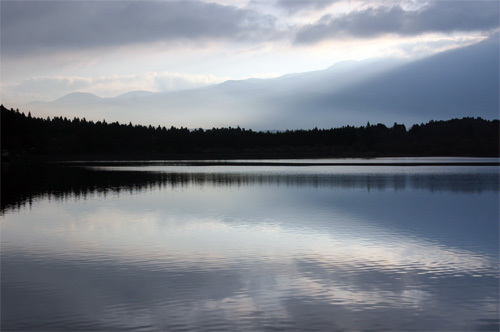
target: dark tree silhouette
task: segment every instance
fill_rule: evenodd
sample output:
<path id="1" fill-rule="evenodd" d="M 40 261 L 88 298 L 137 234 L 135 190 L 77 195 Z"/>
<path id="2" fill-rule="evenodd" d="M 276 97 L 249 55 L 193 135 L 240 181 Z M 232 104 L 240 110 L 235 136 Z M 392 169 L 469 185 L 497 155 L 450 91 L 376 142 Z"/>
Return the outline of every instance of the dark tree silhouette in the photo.
<path id="1" fill-rule="evenodd" d="M 237 127 L 204 129 L 200 128 L 191 130 L 183 127 L 147 126 L 129 124 L 108 123 L 104 120 L 95 122 L 77 118 L 70 120 L 65 117 L 39 118 L 6 108 L 1 105 L 1 150 L 8 153 L 11 159 L 21 158 L 26 160 L 67 159 L 122 158 L 126 159 L 155 158 L 175 159 L 180 158 L 268 158 L 333 157 L 419 156 L 499 156 L 499 120 L 487 120 L 469 117 L 444 121 L 431 121 L 426 124 L 415 124 L 408 131 L 404 125 L 395 123 L 390 129 L 383 124 L 368 124 L 364 127 L 344 126 L 340 128 L 265 132 Z"/>

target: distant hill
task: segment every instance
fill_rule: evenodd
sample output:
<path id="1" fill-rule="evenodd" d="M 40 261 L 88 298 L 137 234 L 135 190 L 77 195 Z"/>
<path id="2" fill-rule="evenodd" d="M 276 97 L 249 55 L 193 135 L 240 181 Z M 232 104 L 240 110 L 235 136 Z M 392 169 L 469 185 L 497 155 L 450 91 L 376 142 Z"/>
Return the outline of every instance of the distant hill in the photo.
<path id="1" fill-rule="evenodd" d="M 54 103 L 68 103 L 66 104 L 81 103 L 94 102 L 100 100 L 101 100 L 101 98 L 91 93 L 78 92 L 74 92 L 69 94 L 68 94 L 54 101 Z"/>
<path id="2" fill-rule="evenodd" d="M 431 119 L 437 120 L 470 116 L 491 119 L 497 118 L 499 113 L 499 39 L 494 37 L 472 46 L 447 51 L 415 62 L 408 62 L 392 59 L 342 62 L 324 70 L 287 75 L 273 79 L 256 79 L 237 81 L 229 81 L 213 86 L 191 90 L 157 93 L 143 91 L 133 92 L 113 98 L 100 98 L 92 94 L 73 93 L 53 102 L 29 104 L 25 109 L 43 117 L 50 115 L 78 116 L 93 120 L 128 121 L 144 124 L 184 126 L 191 128 L 204 128 L 234 126 L 238 125 L 258 129 L 292 129 L 364 124 L 368 121 L 379 122 L 389 125 L 395 121 L 409 125 Z"/>
<path id="3" fill-rule="evenodd" d="M 154 94 L 154 92 L 146 91 L 133 91 L 123 94 L 120 95 L 118 96 L 114 98 L 118 100 L 120 99 L 123 100 L 133 100 L 135 99 L 144 97 L 149 96 Z"/>

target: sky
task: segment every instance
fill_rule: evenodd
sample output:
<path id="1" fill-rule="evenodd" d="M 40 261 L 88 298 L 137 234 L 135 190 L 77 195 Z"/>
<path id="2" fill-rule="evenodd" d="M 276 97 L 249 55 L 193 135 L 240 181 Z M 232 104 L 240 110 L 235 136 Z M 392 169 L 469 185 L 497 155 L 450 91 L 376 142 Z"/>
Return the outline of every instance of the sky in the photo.
<path id="1" fill-rule="evenodd" d="M 8 107 L 17 107 L 32 101 L 52 101 L 74 91 L 93 93 L 101 97 L 113 97 L 130 91 L 143 90 L 156 92 L 189 89 L 236 79 L 277 77 L 286 74 L 324 69 L 340 61 L 390 57 L 409 59 L 418 59 L 451 49 L 478 43 L 499 32 L 499 1 L 420 1 L 398 0 L 376 1 L 348 0 L 316 1 L 272 0 L 114 1 L 17 1 L 1 0 L 1 102 Z"/>

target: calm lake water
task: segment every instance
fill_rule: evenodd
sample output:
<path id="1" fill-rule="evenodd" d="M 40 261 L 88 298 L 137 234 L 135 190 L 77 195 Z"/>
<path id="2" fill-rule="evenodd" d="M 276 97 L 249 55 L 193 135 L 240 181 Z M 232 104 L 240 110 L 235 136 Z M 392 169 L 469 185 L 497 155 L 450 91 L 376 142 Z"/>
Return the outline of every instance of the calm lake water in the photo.
<path id="1" fill-rule="evenodd" d="M 135 330 L 306 330 L 335 331 L 358 330 L 499 330 L 499 166 L 372 166 L 319 166 L 199 165 L 177 162 L 128 164 L 2 165 L 1 248 L 1 330 L 84 330 L 88 331 Z"/>

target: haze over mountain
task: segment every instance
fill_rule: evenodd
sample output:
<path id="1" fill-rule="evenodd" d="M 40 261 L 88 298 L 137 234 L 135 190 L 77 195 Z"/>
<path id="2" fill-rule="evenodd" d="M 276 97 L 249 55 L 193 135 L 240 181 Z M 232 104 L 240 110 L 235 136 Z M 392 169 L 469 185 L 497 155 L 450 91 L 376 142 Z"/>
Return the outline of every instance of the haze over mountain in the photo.
<path id="1" fill-rule="evenodd" d="M 486 40 L 474 45 L 443 52 L 433 56 L 412 62 L 394 59 L 378 59 L 340 62 L 325 70 L 287 75 L 273 79 L 254 79 L 231 81 L 198 89 L 159 93 L 144 91 L 134 91 L 112 98 L 101 98 L 92 94 L 75 92 L 51 102 L 32 102 L 24 109 L 37 116 L 58 115 L 98 120 L 114 121 L 195 128 L 202 127 L 240 126 L 255 129 L 267 129 L 326 128 L 344 125 L 364 125 L 368 121 L 375 123 L 381 122 L 389 125 L 394 122 L 410 124 L 420 122 L 468 116 L 492 119 L 499 117 L 499 52 L 498 33 Z"/>

